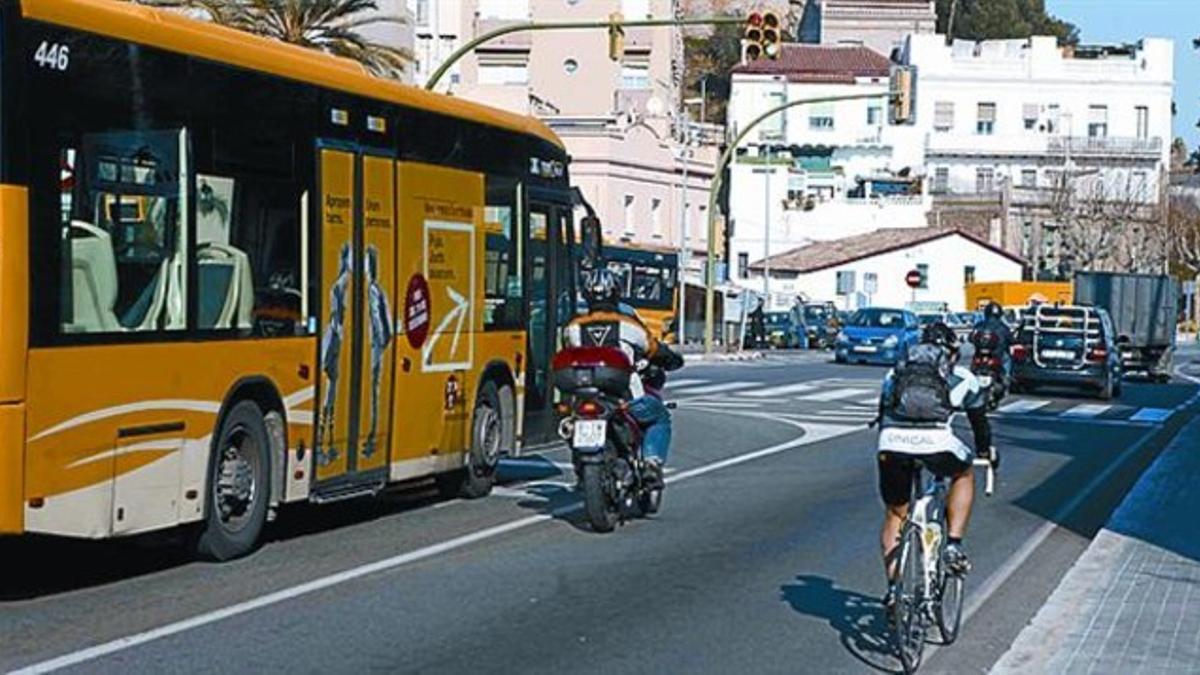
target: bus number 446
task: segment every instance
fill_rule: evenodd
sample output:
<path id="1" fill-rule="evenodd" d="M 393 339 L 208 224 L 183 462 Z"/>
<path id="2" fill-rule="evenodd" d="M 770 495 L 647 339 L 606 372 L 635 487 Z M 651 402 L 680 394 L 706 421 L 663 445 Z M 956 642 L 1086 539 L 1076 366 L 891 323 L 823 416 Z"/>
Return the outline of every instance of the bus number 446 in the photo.
<path id="1" fill-rule="evenodd" d="M 44 40 L 39 46 L 34 55 L 34 60 L 41 67 L 61 71 L 66 71 L 69 66 L 69 45 L 51 44 Z"/>

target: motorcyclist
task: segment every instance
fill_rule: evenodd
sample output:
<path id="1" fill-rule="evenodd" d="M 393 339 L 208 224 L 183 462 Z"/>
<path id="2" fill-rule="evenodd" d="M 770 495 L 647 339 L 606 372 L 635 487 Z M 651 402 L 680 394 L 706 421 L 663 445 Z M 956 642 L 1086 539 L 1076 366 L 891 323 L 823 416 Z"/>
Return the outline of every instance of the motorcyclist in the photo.
<path id="1" fill-rule="evenodd" d="M 881 392 L 879 421 L 881 426 L 878 459 L 879 485 L 885 508 L 881 537 L 881 546 L 889 587 L 884 605 L 894 602 L 891 587 L 898 573 L 896 559 L 901 527 L 908 510 L 915 452 L 906 452 L 894 443 L 898 432 L 918 426 L 944 431 L 945 436 L 932 452 L 919 452 L 926 469 L 951 479 L 947 501 L 948 541 L 945 554 L 948 568 L 958 575 L 970 571 L 970 562 L 962 543 L 970 517 L 974 495 L 973 455 L 970 448 L 955 436 L 949 421 L 933 425 L 915 425 L 899 418 L 896 413 L 893 389 L 898 386 L 896 373 L 905 367 L 900 365 L 887 374 Z M 992 456 L 990 427 L 986 415 L 986 397 L 978 381 L 969 369 L 957 366 L 958 342 L 954 331 L 942 322 L 934 322 L 923 331 L 918 350 L 931 346 L 941 351 L 944 360 L 939 371 L 945 383 L 952 411 L 965 411 L 973 430 L 975 454 L 984 457 Z"/>
<path id="2" fill-rule="evenodd" d="M 671 415 L 663 400 L 661 391 L 665 383 L 665 373 L 683 366 L 683 358 L 657 339 L 646 327 L 632 307 L 620 302 L 620 290 L 615 278 L 608 269 L 599 269 L 589 273 L 585 295 L 589 312 L 570 321 L 564 329 L 564 341 L 567 346 L 607 346 L 620 348 L 637 367 L 640 377 L 631 382 L 631 399 L 628 405 L 629 412 L 644 429 L 643 455 L 651 470 L 648 479 L 658 487 L 662 485 L 663 469 L 668 458 L 671 435 Z"/>
<path id="3" fill-rule="evenodd" d="M 980 341 L 980 337 L 986 334 L 994 335 L 997 342 L 995 346 L 995 354 L 1000 357 L 1004 366 L 1004 372 L 1006 379 L 1011 375 L 1011 365 L 1010 348 L 1013 343 L 1013 333 L 1003 318 L 1003 309 L 997 302 L 989 302 L 983 309 L 983 320 L 975 326 L 971 336 L 971 343 L 978 348 Z"/>

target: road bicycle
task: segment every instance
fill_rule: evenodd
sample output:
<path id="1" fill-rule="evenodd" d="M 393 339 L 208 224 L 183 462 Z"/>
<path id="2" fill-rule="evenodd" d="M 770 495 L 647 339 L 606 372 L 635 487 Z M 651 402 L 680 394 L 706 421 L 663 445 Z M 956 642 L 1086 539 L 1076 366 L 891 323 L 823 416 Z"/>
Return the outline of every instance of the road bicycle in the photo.
<path id="1" fill-rule="evenodd" d="M 947 542 L 946 499 L 949 479 L 925 472 L 920 457 L 915 457 L 908 513 L 902 526 L 898 551 L 899 572 L 892 586 L 893 603 L 889 617 L 897 651 L 905 673 L 914 673 L 920 665 L 928 631 L 934 624 L 939 628 L 943 644 L 951 644 L 957 638 L 961 622 L 964 596 L 964 575 L 951 573 L 946 567 L 945 552 Z M 975 458 L 974 466 L 987 468 L 985 494 L 989 496 L 994 492 L 996 452 L 992 447 L 989 458 Z"/>

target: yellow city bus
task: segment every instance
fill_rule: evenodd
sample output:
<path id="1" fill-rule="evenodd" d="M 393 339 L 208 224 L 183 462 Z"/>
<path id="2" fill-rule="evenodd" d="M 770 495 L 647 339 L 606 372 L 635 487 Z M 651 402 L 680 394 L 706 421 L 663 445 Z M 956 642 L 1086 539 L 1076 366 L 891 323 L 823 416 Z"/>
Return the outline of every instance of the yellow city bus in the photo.
<path id="1" fill-rule="evenodd" d="M 604 245 L 603 256 L 608 268 L 615 275 L 622 290 L 622 300 L 635 309 L 650 331 L 668 342 L 675 342 L 678 294 L 677 290 L 678 256 L 676 252 L 621 245 Z"/>
<path id="2" fill-rule="evenodd" d="M 270 509 L 288 502 L 325 502 L 374 493 L 393 481 L 434 477 L 443 490 L 475 497 L 488 493 L 498 455 L 550 438 L 555 428 L 548 365 L 559 327 L 576 311 L 571 203 L 562 143 L 538 121 L 367 76 L 357 64 L 168 13 L 113 0 L 25 0 L 0 4 L 0 317 L 0 533 L 105 538 L 193 523 L 198 554 L 223 560 L 253 549 Z"/>

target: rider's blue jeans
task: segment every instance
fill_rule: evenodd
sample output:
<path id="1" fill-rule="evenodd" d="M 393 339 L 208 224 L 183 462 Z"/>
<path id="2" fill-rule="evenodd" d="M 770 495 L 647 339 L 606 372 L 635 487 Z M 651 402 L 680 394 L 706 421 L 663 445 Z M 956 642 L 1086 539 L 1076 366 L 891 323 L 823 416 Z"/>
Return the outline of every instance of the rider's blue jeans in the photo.
<path id="1" fill-rule="evenodd" d="M 630 414 L 644 427 L 643 450 L 645 458 L 656 457 L 665 465 L 668 456 L 672 433 L 670 412 L 661 399 L 653 395 L 647 394 L 632 401 L 629 405 Z"/>

